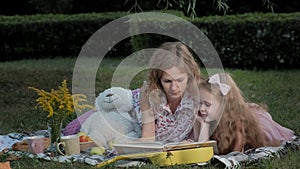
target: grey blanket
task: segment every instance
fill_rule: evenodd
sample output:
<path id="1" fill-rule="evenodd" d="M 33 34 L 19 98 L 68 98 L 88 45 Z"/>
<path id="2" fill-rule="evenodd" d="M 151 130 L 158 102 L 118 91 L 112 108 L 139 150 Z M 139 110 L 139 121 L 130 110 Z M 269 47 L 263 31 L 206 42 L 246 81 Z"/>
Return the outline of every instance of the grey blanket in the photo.
<path id="1" fill-rule="evenodd" d="M 216 161 L 224 164 L 224 168 L 229 169 L 233 168 L 233 169 L 237 168 L 241 168 L 242 166 L 252 164 L 262 159 L 273 158 L 281 158 L 285 156 L 289 150 L 298 151 L 299 151 L 300 147 L 300 142 L 299 137 L 294 137 L 296 138 L 292 141 L 283 142 L 281 146 L 275 147 L 263 147 L 254 149 L 250 149 L 244 152 L 245 153 L 239 152 L 232 152 L 228 154 L 224 155 L 214 155 L 212 161 L 216 162 Z"/>

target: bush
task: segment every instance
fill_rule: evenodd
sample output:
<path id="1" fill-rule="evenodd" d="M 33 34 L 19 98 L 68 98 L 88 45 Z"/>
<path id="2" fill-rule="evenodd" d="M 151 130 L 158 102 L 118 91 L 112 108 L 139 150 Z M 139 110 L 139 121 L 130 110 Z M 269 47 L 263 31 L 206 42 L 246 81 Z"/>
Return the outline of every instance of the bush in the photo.
<path id="1" fill-rule="evenodd" d="M 193 20 L 187 19 L 203 31 L 215 47 L 221 59 L 224 66 L 230 68 L 253 69 L 269 69 L 298 68 L 300 63 L 300 37 L 299 33 L 300 21 L 299 22 L 300 13 L 282 14 L 265 14 L 258 13 L 251 14 L 220 16 L 213 16 L 197 18 Z M 99 29 L 106 24 L 116 19 L 129 14 L 127 13 L 106 13 L 98 14 L 95 13 L 91 14 L 65 15 L 58 14 L 23 16 L 0 16 L 0 52 L 2 53 L 0 61 L 61 56 L 78 56 L 82 46 L 88 39 L 92 35 Z M 158 46 L 165 41 L 171 41 L 176 40 L 169 37 L 161 35 L 145 34 L 130 37 L 116 44 L 106 56 L 112 57 L 119 56 L 126 56 L 137 50 Z M 160 27 L 164 24 L 173 24 L 176 28 L 176 22 L 168 21 L 162 21 Z M 155 29 L 155 25 L 146 25 L 151 26 Z"/>
<path id="2" fill-rule="evenodd" d="M 218 52 L 225 67 L 230 67 L 246 69 L 270 69 L 293 68 L 299 68 L 300 58 L 300 53 L 299 49 L 300 45 L 300 33 L 299 29 L 300 25 L 300 13 L 288 14 L 262 14 L 259 13 L 255 14 L 247 14 L 223 17 L 211 17 L 199 19 L 200 20 L 193 23 L 200 28 L 206 30 L 207 35 L 214 45 Z"/>
<path id="3" fill-rule="evenodd" d="M 300 60 L 300 33 L 299 29 L 300 25 L 300 13 L 286 14 L 267 14 L 256 13 L 252 14 L 233 15 L 221 16 L 213 16 L 197 18 L 190 21 L 205 33 L 216 49 L 220 57 L 224 67 L 246 69 L 292 69 L 299 68 Z M 154 36 L 150 34 L 133 36 L 132 39 L 133 50 L 139 50 L 144 48 L 155 47 L 159 46 L 163 42 L 170 38 L 163 36 Z M 206 65 L 214 62 L 208 59 Z"/>
<path id="4" fill-rule="evenodd" d="M 0 33 L 0 50 L 2 54 L 0 60 L 0 61 L 15 60 L 30 58 L 39 58 L 59 56 L 77 56 L 79 53 L 83 44 L 87 41 L 89 37 L 105 24 L 124 15 L 124 13 L 109 13 L 105 14 L 92 14 L 64 15 L 58 14 L 23 16 L 0 16 L 0 29 L 2 30 Z M 116 50 L 112 50 L 113 53 L 116 53 Z"/>

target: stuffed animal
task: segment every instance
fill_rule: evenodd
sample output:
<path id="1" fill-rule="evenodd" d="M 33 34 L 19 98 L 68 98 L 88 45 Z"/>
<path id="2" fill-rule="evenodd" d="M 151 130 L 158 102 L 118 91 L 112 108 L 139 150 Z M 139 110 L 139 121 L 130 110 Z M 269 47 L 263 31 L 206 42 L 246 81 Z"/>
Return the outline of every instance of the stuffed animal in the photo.
<path id="1" fill-rule="evenodd" d="M 141 126 L 129 115 L 129 111 L 133 110 L 133 98 L 131 90 L 119 87 L 113 87 L 106 90 L 99 94 L 95 101 L 96 112 L 92 114 L 82 123 L 81 127 L 81 131 L 83 131 L 89 135 L 97 145 L 105 146 L 108 147 L 110 142 L 124 142 L 136 139 L 141 137 Z"/>

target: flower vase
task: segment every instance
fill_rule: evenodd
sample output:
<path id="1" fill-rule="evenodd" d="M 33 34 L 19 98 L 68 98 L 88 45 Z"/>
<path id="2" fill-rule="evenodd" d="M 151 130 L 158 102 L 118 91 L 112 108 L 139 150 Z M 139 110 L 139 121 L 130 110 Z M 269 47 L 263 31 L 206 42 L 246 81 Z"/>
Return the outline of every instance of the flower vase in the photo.
<path id="1" fill-rule="evenodd" d="M 62 129 L 62 123 L 48 123 L 47 126 L 48 124 L 48 129 L 50 136 L 50 145 L 48 151 L 53 152 L 55 154 L 57 154 L 57 150 L 56 146 L 58 142 L 59 143 L 61 137 Z"/>

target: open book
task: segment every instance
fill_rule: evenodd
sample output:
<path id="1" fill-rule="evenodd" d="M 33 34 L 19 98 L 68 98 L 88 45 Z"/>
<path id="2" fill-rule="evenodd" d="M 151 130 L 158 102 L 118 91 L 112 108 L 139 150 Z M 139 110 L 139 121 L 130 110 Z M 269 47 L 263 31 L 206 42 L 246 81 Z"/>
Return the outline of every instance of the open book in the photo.
<path id="1" fill-rule="evenodd" d="M 168 143 L 164 144 L 160 142 L 137 142 L 121 143 L 115 144 L 114 147 L 118 154 L 119 155 L 128 154 L 139 153 L 156 152 L 160 152 L 176 150 L 189 149 L 193 148 L 208 147 L 214 147 L 215 150 L 216 146 L 216 141 L 214 141 L 210 140 L 212 141 L 202 142 L 184 142 Z"/>

